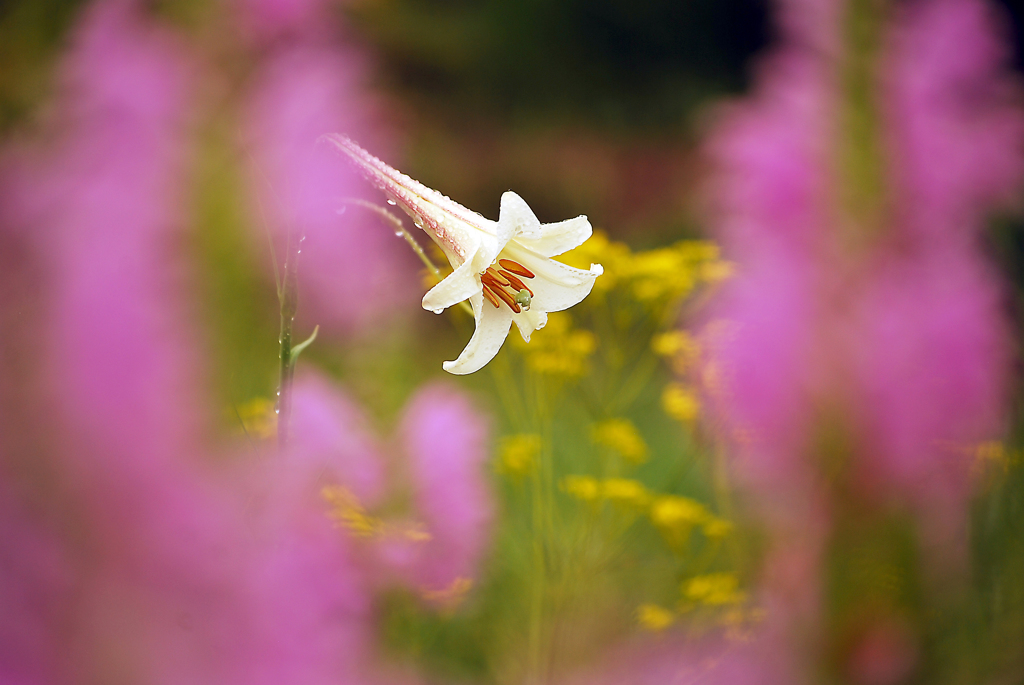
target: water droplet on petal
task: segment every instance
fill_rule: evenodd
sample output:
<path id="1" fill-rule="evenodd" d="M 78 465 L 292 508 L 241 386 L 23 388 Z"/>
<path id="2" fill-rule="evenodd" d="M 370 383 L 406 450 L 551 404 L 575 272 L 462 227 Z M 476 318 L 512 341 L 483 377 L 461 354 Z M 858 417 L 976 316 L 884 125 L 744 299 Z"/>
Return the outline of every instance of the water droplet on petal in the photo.
<path id="1" fill-rule="evenodd" d="M 436 308 L 432 310 L 434 314 L 440 314 L 443 312 L 443 308 Z"/>
<path id="2" fill-rule="evenodd" d="M 397 202 L 389 198 L 388 200 L 387 198 L 387 203 L 392 206 L 396 206 L 397 204 Z"/>

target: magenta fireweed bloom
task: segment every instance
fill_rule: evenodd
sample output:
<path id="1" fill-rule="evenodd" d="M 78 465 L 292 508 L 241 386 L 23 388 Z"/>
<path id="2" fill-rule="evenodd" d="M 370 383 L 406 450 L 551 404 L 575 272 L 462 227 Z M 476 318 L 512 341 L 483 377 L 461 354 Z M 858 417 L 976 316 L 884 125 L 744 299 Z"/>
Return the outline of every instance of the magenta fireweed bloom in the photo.
<path id="1" fill-rule="evenodd" d="M 880 74 L 884 97 L 881 101 L 888 126 L 886 137 L 899 230 L 915 241 L 972 246 L 987 212 L 1018 198 L 1024 162 L 1019 150 L 1024 139 L 1024 123 L 1020 109 L 1021 84 L 1007 67 L 1009 55 L 993 8 L 978 0 L 938 0 L 928 3 L 915 3 L 902 8 L 892 29 Z"/>
<path id="2" fill-rule="evenodd" d="M 67 560 L 60 547 L 58 538 L 40 522 L 31 518 L 12 489 L 4 472 L 0 471 L 0 566 L 0 683 L 7 685 L 44 685 L 55 682 L 60 670 L 60 660 L 63 656 L 57 647 L 61 633 L 60 619 L 63 609 L 74 598 Z"/>
<path id="3" fill-rule="evenodd" d="M 442 385 L 431 385 L 419 390 L 409 401 L 391 447 L 391 482 L 384 483 L 385 444 L 372 438 L 362 412 L 328 381 L 307 373 L 295 383 L 295 416 L 296 438 L 288 462 L 268 465 L 277 475 L 262 480 L 273 485 L 268 495 L 291 493 L 298 506 L 306 507 L 311 495 L 327 494 L 318 511 L 324 525 L 350 506 L 362 518 L 357 522 L 335 521 L 338 537 L 353 535 L 363 553 L 361 562 L 372 570 L 376 586 L 406 585 L 429 599 L 457 601 L 471 586 L 486 548 L 494 513 L 485 468 L 489 432 L 486 420 L 457 389 Z M 339 487 L 349 501 L 332 511 L 330 492 Z M 398 501 L 408 504 L 399 512 L 388 505 Z"/>
<path id="4" fill-rule="evenodd" d="M 324 11 L 329 4 L 329 0 L 232 0 L 239 20 L 244 29 L 256 39 L 268 42 L 289 34 L 307 35 L 321 33 L 325 22 L 329 20 Z"/>
<path id="5" fill-rule="evenodd" d="M 24 164 L 17 184 L 5 189 L 5 216 L 26 235 L 37 238 L 46 327 L 39 335 L 46 403 L 39 425 L 24 428 L 38 432 L 61 486 L 61 502 L 38 504 L 65 517 L 63 572 L 74 591 L 72 601 L 63 601 L 45 568 L 12 584 L 21 599 L 11 605 L 13 621 L 28 601 L 43 614 L 55 606 L 57 635 L 26 622 L 18 639 L 1 648 L 24 646 L 18 659 L 0 665 L 15 675 L 40 673 L 39 660 L 53 657 L 52 682 L 238 683 L 333 683 L 354 681 L 366 660 L 371 606 L 367 584 L 346 540 L 325 516 L 312 468 L 296 469 L 306 480 L 264 477 L 262 487 L 242 491 L 214 472 L 204 438 L 205 417 L 212 413 L 202 394 L 195 332 L 185 311 L 184 260 L 177 252 L 186 226 L 178 212 L 187 160 L 190 81 L 187 55 L 169 34 L 150 26 L 128 3 L 105 2 L 88 9 L 63 69 L 67 93 L 58 104 L 65 136 L 51 157 Z M 31 539 L 11 537 L 26 568 L 35 568 Z M 321 431 L 318 444 L 335 445 L 336 437 Z M 351 475 L 371 488 L 375 476 Z"/>
<path id="6" fill-rule="evenodd" d="M 977 247 L 986 214 L 1020 189 L 1024 164 L 1024 119 L 987 11 L 978 0 L 939 0 L 900 7 L 882 38 L 876 64 L 880 169 L 856 172 L 884 174 L 878 211 L 860 217 L 847 192 L 846 83 L 842 78 L 845 46 L 822 37 L 841 35 L 834 26 L 819 26 L 817 35 L 808 35 L 808 22 L 830 16 L 838 23 L 844 3 L 815 3 L 816 10 L 800 19 L 795 1 L 782 10 L 789 45 L 765 65 L 756 97 L 733 108 L 713 136 L 709 150 L 718 168 L 712 184 L 715 230 L 738 266 L 736 279 L 726 287 L 714 316 L 725 320 L 709 333 L 708 395 L 733 446 L 732 465 L 738 481 L 770 536 L 760 582 L 771 630 L 782 628 L 782 645 L 808 655 L 822 654 L 822 565 L 834 518 L 855 512 L 913 512 L 928 568 L 957 568 L 964 558 L 972 446 L 997 434 L 1004 398 L 1009 346 L 998 288 Z M 868 626 L 863 649 L 852 656 L 848 667 L 868 675 L 914 669 L 913 635 L 899 645 L 871 641 L 881 628 Z"/>
<path id="7" fill-rule="evenodd" d="M 763 80 L 753 101 L 734 106 L 712 140 L 709 149 L 718 166 L 712 188 L 719 238 L 744 267 L 722 298 L 716 315 L 731 323 L 707 342 L 714 348 L 714 366 L 723 387 L 710 389 L 724 407 L 719 417 L 737 445 L 735 466 L 740 480 L 750 485 L 752 494 L 780 516 L 802 517 L 793 507 L 794 501 L 810 502 L 815 475 L 801 455 L 810 437 L 815 397 L 824 379 L 815 329 L 823 306 L 818 297 L 823 279 L 821 257 L 826 249 L 821 227 L 829 218 L 826 196 L 828 176 L 823 173 L 830 131 L 828 105 L 833 85 L 812 53 L 792 48 L 776 56 L 762 72 Z"/>
<path id="8" fill-rule="evenodd" d="M 297 471 L 315 469 L 320 487 L 326 484 L 336 484 L 345 487 L 365 505 L 374 506 L 385 493 L 385 464 L 381 457 L 382 449 L 369 428 L 367 419 L 359 407 L 326 379 L 318 375 L 307 372 L 297 378 L 294 388 L 294 414 L 293 423 L 295 438 L 292 450 L 296 456 L 277 465 L 281 477 L 288 478 Z M 295 468 L 294 460 L 299 460 L 303 466 Z"/>
<path id="9" fill-rule="evenodd" d="M 362 86 L 363 64 L 359 55 L 332 47 L 310 45 L 290 48 L 268 58 L 254 87 L 249 106 L 248 148 L 253 151 L 252 194 L 260 196 L 253 201 L 252 220 L 262 222 L 260 204 L 265 210 L 282 258 L 288 230 L 305 237 L 299 262 L 300 286 L 300 319 L 323 326 L 327 332 L 357 330 L 407 309 L 397 303 L 413 301 L 418 269 L 403 242 L 378 215 L 345 201 L 366 196 L 367 190 L 356 172 L 314 145 L 323 131 L 339 128 L 372 133 L 378 128 L 373 122 L 378 112 Z M 254 223 L 252 240 L 265 240 L 265 232 Z"/>
<path id="10" fill-rule="evenodd" d="M 734 113 L 720 129 L 710 150 L 721 166 L 715 191 L 720 236 L 741 263 L 740 273 L 717 313 L 734 324 L 718 344 L 714 363 L 723 378 L 721 416 L 738 439 L 737 464 L 741 475 L 770 501 L 786 483 L 813 481 L 821 455 L 811 455 L 823 431 L 844 432 L 862 468 L 858 482 L 910 502 L 952 498 L 962 503 L 968 491 L 966 468 L 971 444 L 992 434 L 1000 411 L 1006 362 L 1005 327 L 998 311 L 998 292 L 977 255 L 975 243 L 986 209 L 1020 185 L 1022 118 L 1006 97 L 1015 87 L 999 69 L 1002 54 L 991 37 L 982 5 L 971 0 L 945 0 L 903 11 L 883 50 L 883 140 L 894 182 L 885 236 L 864 248 L 843 235 L 854 226 L 833 187 L 842 177 L 831 172 L 839 156 L 836 63 L 827 51 L 791 48 L 773 63 L 757 99 Z M 964 59 L 949 57 L 949 44 L 964 45 Z"/>
<path id="11" fill-rule="evenodd" d="M 487 444 L 489 433 L 486 419 L 463 394 L 449 386 L 439 384 L 423 388 L 410 400 L 400 427 L 400 435 L 408 459 L 415 506 L 431 538 L 422 545 L 414 576 L 421 590 L 436 592 L 458 588 L 457 584 L 461 579 L 470 580 L 476 577 L 479 563 L 486 548 L 494 512 L 491 495 L 484 469 L 488 455 Z"/>

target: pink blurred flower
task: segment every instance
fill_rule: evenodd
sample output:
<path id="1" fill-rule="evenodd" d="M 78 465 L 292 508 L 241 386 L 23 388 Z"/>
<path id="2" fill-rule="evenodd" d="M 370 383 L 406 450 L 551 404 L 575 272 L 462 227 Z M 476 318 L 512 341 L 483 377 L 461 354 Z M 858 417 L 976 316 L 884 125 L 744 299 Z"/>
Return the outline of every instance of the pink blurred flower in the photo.
<path id="1" fill-rule="evenodd" d="M 325 16 L 325 7 L 330 4 L 330 0 L 233 0 L 242 28 L 259 41 L 268 41 L 292 34 L 304 34 L 321 32 Z"/>
<path id="2" fill-rule="evenodd" d="M 728 112 L 708 147 L 717 169 L 711 185 L 715 227 L 729 254 L 739 261 L 738 275 L 722 295 L 714 315 L 730 322 L 710 336 L 710 389 L 719 420 L 733 444 L 732 469 L 770 535 L 761 581 L 770 621 L 787 627 L 789 649 L 814 648 L 815 624 L 820 628 L 823 558 L 835 518 L 851 514 L 850 497 L 867 511 L 915 513 L 928 567 L 963 568 L 972 445 L 997 434 L 1004 405 L 1009 355 L 999 287 L 977 248 L 987 212 L 1006 204 L 1019 189 L 1024 171 L 1024 121 L 1018 100 L 1019 86 L 1005 68 L 1006 55 L 994 33 L 990 14 L 981 0 L 940 0 L 902 5 L 880 43 L 878 113 L 883 168 L 889 179 L 875 228 L 862 225 L 842 187 L 844 155 L 841 76 L 847 47 L 831 42 L 844 2 L 783 3 L 784 48 L 764 65 L 756 97 Z M 870 655 L 861 660 L 866 681 L 883 682 L 902 667 L 895 656 L 888 665 Z M 796 10 L 809 3 L 812 11 L 801 18 Z M 823 34 L 810 36 L 812 23 Z"/>
<path id="3" fill-rule="evenodd" d="M 366 561 L 375 567 L 374 573 L 381 585 L 398 582 L 438 600 L 458 600 L 479 573 L 479 566 L 488 543 L 494 511 L 484 466 L 489 432 L 486 418 L 458 390 L 446 385 L 429 385 L 417 391 L 408 403 L 396 434 L 395 455 L 390 483 L 384 483 L 385 449 L 368 433 L 366 420 L 358 408 L 339 389 L 309 372 L 300 377 L 295 386 L 295 444 L 288 462 L 276 465 L 278 476 L 261 479 L 279 493 L 301 493 L 294 501 L 304 503 L 327 486 L 340 486 L 355 496 L 355 500 L 381 527 L 369 534 Z M 377 519 L 372 510 L 391 501 L 403 499 L 407 488 L 411 501 L 405 516 Z M 326 522 L 327 503 L 322 504 L 319 516 Z"/>
<path id="4" fill-rule="evenodd" d="M 182 196 L 190 105 L 189 58 L 169 33 L 153 27 L 129 3 L 99 2 L 87 11 L 62 70 L 66 92 L 59 104 L 65 138 L 47 158 L 27 150 L 5 192 L 7 218 L 34 241 L 34 256 L 40 263 L 46 328 L 40 339 L 45 390 L 45 422 L 28 427 L 48 449 L 62 501 L 37 503 L 41 509 L 65 513 L 59 572 L 71 578 L 75 599 L 55 607 L 60 635 L 25 631 L 17 642 L 7 642 L 5 616 L 3 650 L 25 644 L 17 668 L 62 682 L 83 680 L 164 683 L 332 683 L 354 680 L 366 663 L 371 613 L 369 588 L 346 540 L 327 520 L 319 493 L 293 488 L 295 481 L 267 479 L 258 502 L 212 467 L 203 416 L 209 416 L 195 351 L 198 338 L 187 313 L 184 258 L 176 250 L 183 237 Z M 30 538 L 10 537 L 27 569 L 39 566 L 36 578 L 14 578 L 20 599 L 48 612 L 61 597 Z M 333 435 L 321 428 L 320 445 L 358 444 L 358 435 Z M 374 474 L 348 474 L 373 488 Z"/>
<path id="5" fill-rule="evenodd" d="M 717 228 L 727 248 L 740 260 L 740 275 L 723 298 L 716 314 L 733 322 L 732 333 L 718 342 L 714 359 L 726 387 L 719 393 L 722 420 L 738 440 L 735 465 L 741 478 L 768 508 L 785 491 L 783 509 L 794 510 L 793 494 L 820 480 L 820 440 L 830 433 L 850 443 L 862 487 L 937 512 L 955 512 L 961 522 L 968 489 L 967 466 L 969 446 L 996 431 L 1004 395 L 1002 383 L 1008 359 L 1005 326 L 999 310 L 999 291 L 976 251 L 984 214 L 1021 184 L 1024 117 L 1010 98 L 1018 87 L 1001 68 L 1005 55 L 993 37 L 984 6 L 974 0 L 941 0 L 904 9 L 883 50 L 884 139 L 895 182 L 891 197 L 895 211 L 884 239 L 852 248 L 845 234 L 857 225 L 839 204 L 832 165 L 840 132 L 827 122 L 836 121 L 839 64 L 828 51 L 808 49 L 799 39 L 768 64 L 757 98 L 737 108 L 713 137 L 710 150 L 719 165 L 714 187 Z M 951 58 L 948 44 L 963 46 L 963 56 Z"/>
<path id="6" fill-rule="evenodd" d="M 1008 68 L 1009 51 L 995 9 L 981 0 L 936 0 L 908 4 L 899 10 L 883 54 L 884 68 L 880 69 L 883 111 L 888 128 L 885 140 L 888 150 L 895 208 L 898 214 L 897 228 L 917 244 L 926 245 L 933 241 L 953 247 L 973 248 L 987 212 L 1017 200 L 1024 164 L 1020 151 L 1024 141 L 1024 119 L 1021 115 L 1021 84 Z"/>
<path id="7" fill-rule="evenodd" d="M 294 388 L 293 444 L 292 449 L 293 456 L 279 464 L 280 478 L 304 480 L 313 490 L 302 494 L 304 499 L 311 495 L 319 496 L 319 488 L 326 484 L 337 484 L 346 488 L 368 507 L 375 506 L 386 495 L 385 464 L 381 456 L 382 447 L 373 435 L 366 418 L 358 406 L 325 378 L 311 372 L 303 372 L 297 379 Z"/>
<path id="8" fill-rule="evenodd" d="M 323 326 L 327 332 L 349 332 L 392 318 L 416 302 L 415 285 L 418 268 L 403 241 L 376 215 L 344 201 L 365 196 L 366 188 L 353 169 L 314 145 L 324 132 L 339 130 L 356 132 L 378 142 L 380 109 L 367 94 L 363 84 L 364 64 L 356 53 L 312 44 L 285 49 L 267 58 L 254 85 L 249 106 L 248 138 L 254 155 L 253 192 L 267 212 L 270 228 L 279 244 L 277 254 L 281 255 L 289 231 L 305 236 L 299 263 L 300 293 L 299 318 Z M 253 240 L 264 240 L 264 232 L 254 225 Z M 251 216 L 259 219 L 261 212 L 255 206 Z"/>
<path id="9" fill-rule="evenodd" d="M 462 393 L 447 385 L 440 384 L 424 387 L 411 399 L 405 411 L 400 433 L 409 462 L 416 508 L 423 518 L 431 538 L 423 547 L 415 575 L 420 588 L 437 591 L 450 587 L 456 580 L 474 578 L 487 543 L 494 513 L 484 467 L 487 457 L 488 426 L 485 418 Z"/>
<path id="10" fill-rule="evenodd" d="M 54 682 L 59 671 L 60 655 L 56 645 L 60 635 L 60 617 L 64 606 L 73 599 L 72 579 L 56 535 L 39 521 L 33 520 L 21 504 L 19 495 L 10 488 L 5 473 L 0 472 L 0 565 L 0 683 L 7 685 L 41 685 Z"/>

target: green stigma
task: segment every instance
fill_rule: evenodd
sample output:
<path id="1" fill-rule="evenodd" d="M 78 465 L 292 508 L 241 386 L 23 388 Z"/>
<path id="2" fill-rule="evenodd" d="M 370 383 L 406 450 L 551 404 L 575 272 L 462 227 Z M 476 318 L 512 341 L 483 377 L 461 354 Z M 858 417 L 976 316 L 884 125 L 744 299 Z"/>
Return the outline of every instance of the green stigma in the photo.
<path id="1" fill-rule="evenodd" d="M 515 302 L 525 310 L 529 310 L 532 299 L 532 297 L 529 291 L 521 288 L 515 296 Z"/>

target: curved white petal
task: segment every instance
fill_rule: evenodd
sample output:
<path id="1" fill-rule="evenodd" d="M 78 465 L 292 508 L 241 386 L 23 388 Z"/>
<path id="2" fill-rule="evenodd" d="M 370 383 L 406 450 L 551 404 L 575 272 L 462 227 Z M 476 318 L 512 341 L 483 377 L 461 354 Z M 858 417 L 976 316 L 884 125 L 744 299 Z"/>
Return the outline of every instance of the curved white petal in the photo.
<path id="1" fill-rule="evenodd" d="M 488 302 L 484 302 L 482 292 L 479 291 L 469 299 L 474 312 L 476 327 L 474 334 L 466 347 L 455 361 L 447 361 L 443 363 L 443 369 L 451 374 L 464 375 L 477 371 L 489 362 L 497 353 L 507 337 L 512 319 L 512 312 L 504 305 L 496 309 Z"/>
<path id="2" fill-rule="evenodd" d="M 595 279 L 603 273 L 603 266 L 593 263 L 590 270 L 578 269 L 550 259 L 544 258 L 522 246 L 519 241 L 512 241 L 501 254 L 523 265 L 535 274 L 535 278 L 529 279 L 526 283 L 534 293 L 531 308 L 546 311 L 560 311 L 572 306 L 582 300 L 592 289 Z"/>
<path id="3" fill-rule="evenodd" d="M 527 248 L 543 257 L 551 257 L 559 255 L 580 245 L 591 237 L 593 231 L 590 222 L 584 214 L 574 218 L 555 223 L 542 225 L 538 238 L 523 236 L 516 239 Z"/>
<path id="4" fill-rule="evenodd" d="M 476 294 L 480 294 L 482 287 L 479 276 L 479 255 L 479 248 L 450 274 L 426 293 L 421 302 L 424 309 L 438 313 L 444 309 L 467 299 Z"/>
<path id="5" fill-rule="evenodd" d="M 529 311 L 525 311 L 512 317 L 517 326 L 524 341 L 530 342 L 530 338 L 533 332 L 542 328 L 547 324 L 547 311 L 532 307 Z"/>
<path id="6" fill-rule="evenodd" d="M 572 279 L 557 280 L 539 276 L 529 281 L 529 286 L 534 293 L 530 308 L 548 312 L 561 311 L 573 306 L 583 300 L 591 291 L 597 277 L 603 272 L 600 265 L 595 265 L 596 271 L 585 271 L 573 269 Z M 563 267 L 568 270 L 572 267 Z"/>
<path id="7" fill-rule="evenodd" d="M 519 236 L 534 238 L 541 237 L 542 227 L 536 216 L 525 201 L 517 193 L 510 191 L 506 191 L 501 198 L 498 224 L 511 232 L 505 242 L 511 238 Z"/>

